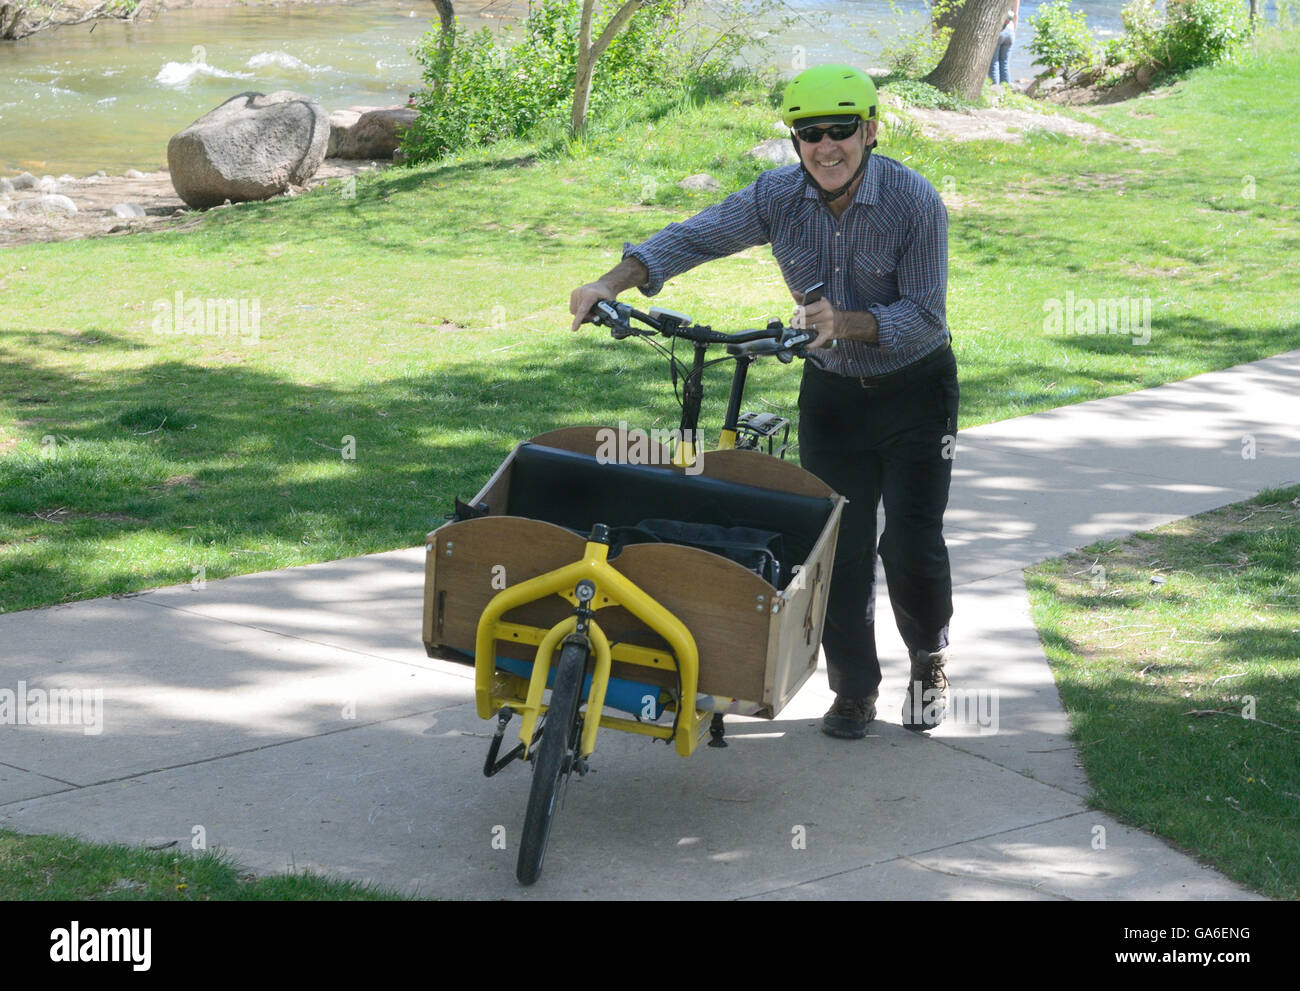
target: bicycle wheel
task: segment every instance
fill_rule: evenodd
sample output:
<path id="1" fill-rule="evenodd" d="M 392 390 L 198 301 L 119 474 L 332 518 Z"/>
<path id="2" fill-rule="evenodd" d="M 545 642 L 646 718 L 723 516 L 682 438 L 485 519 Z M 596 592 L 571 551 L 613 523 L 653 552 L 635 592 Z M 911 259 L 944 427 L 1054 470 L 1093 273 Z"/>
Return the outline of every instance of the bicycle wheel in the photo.
<path id="1" fill-rule="evenodd" d="M 573 758 L 576 754 L 582 723 L 579 713 L 581 691 L 586 672 L 589 648 L 583 642 L 565 643 L 560 653 L 544 728 L 534 759 L 533 778 L 523 828 L 516 874 L 520 884 L 531 885 L 540 876 L 561 779 L 572 771 Z"/>

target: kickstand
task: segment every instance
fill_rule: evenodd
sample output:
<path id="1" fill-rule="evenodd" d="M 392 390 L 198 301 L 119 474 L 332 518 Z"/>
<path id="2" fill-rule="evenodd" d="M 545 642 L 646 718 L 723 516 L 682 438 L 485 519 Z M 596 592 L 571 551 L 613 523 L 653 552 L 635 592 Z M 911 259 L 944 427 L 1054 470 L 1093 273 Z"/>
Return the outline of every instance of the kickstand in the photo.
<path id="1" fill-rule="evenodd" d="M 725 741 L 724 737 L 725 733 L 723 715 L 715 712 L 712 717 L 709 731 L 711 739 L 707 746 L 714 748 L 726 748 L 728 745 Z"/>
<path id="2" fill-rule="evenodd" d="M 521 742 L 503 758 L 497 759 L 508 722 L 513 714 L 513 710 L 508 707 L 503 707 L 498 714 L 498 724 L 490 745 L 483 772 L 486 777 L 493 776 L 510 763 L 523 756 L 525 748 Z"/>

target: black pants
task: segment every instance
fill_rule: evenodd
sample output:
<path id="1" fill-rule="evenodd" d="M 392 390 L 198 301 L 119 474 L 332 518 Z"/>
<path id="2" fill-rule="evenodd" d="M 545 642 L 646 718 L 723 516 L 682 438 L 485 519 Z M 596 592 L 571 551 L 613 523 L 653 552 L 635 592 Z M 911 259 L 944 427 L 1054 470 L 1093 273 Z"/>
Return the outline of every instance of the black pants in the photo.
<path id="1" fill-rule="evenodd" d="M 948 646 L 948 626 L 952 613 L 951 569 L 941 529 L 950 486 L 959 397 L 956 362 L 949 345 L 893 375 L 866 380 L 831 374 L 805 361 L 800 397 L 799 438 L 801 464 L 848 499 L 840 528 L 823 639 L 831 688 L 836 694 L 862 698 L 876 691 L 881 679 L 874 632 L 876 533 L 877 506 L 883 497 L 886 527 L 878 542 L 891 603 L 902 639 L 910 650 L 936 651 Z"/>

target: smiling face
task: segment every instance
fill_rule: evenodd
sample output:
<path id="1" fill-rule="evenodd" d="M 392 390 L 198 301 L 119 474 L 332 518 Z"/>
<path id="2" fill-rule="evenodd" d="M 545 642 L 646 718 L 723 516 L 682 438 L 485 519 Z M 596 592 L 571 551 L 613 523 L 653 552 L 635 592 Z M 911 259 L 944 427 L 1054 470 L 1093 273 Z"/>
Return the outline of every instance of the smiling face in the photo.
<path id="1" fill-rule="evenodd" d="M 836 141 L 824 133 L 816 144 L 803 140 L 799 140 L 799 151 L 804 167 L 818 185 L 827 190 L 835 190 L 849 182 L 856 172 L 867 149 L 875 139 L 878 123 L 874 118 L 861 124 L 853 134 L 843 140 Z M 857 189 L 849 189 L 844 195 L 850 198 Z"/>

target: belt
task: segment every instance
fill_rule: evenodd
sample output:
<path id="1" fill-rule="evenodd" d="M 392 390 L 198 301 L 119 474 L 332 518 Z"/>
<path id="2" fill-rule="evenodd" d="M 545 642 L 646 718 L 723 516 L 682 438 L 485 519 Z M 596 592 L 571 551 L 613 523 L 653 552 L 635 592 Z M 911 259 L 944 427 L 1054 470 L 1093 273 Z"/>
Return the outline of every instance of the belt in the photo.
<path id="1" fill-rule="evenodd" d="M 846 384 L 856 381 L 864 392 L 885 394 L 896 391 L 916 380 L 928 377 L 933 374 L 935 367 L 946 361 L 955 361 L 951 346 L 951 336 L 948 343 L 899 370 L 879 376 L 845 376 L 830 372 L 822 372 L 828 376 L 833 376 Z"/>

